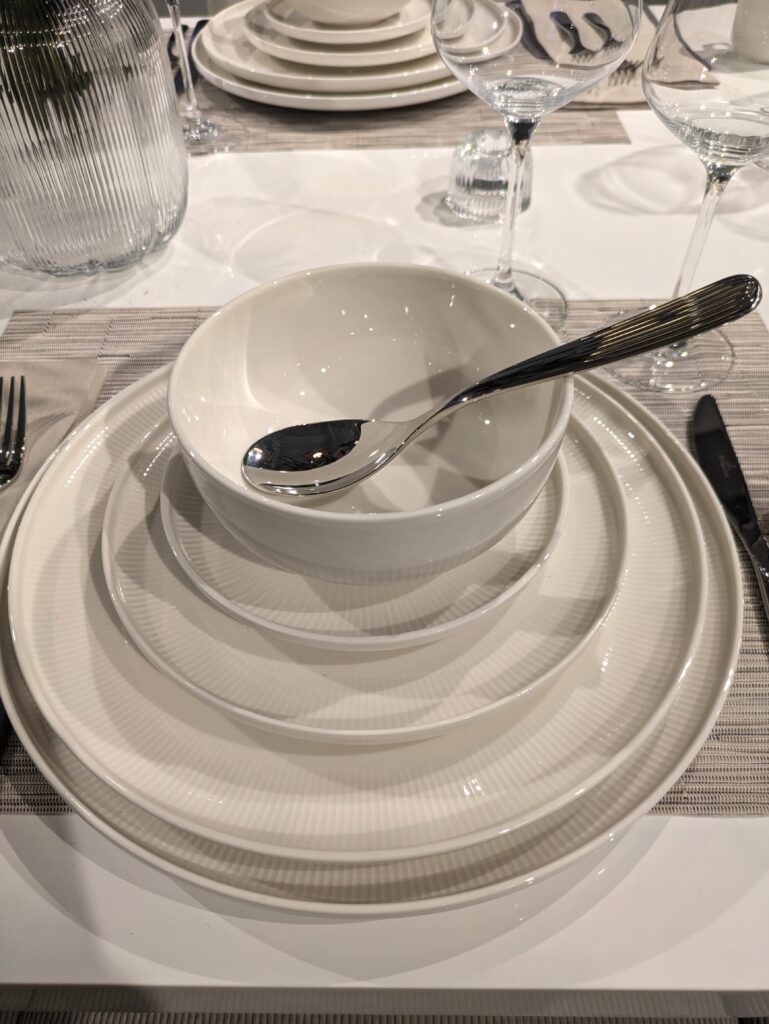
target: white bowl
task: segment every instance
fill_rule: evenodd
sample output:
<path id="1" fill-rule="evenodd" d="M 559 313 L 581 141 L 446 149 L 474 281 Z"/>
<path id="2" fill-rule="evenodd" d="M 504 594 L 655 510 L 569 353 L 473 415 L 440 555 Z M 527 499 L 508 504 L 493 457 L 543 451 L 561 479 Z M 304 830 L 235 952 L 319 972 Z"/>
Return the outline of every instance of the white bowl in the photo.
<path id="1" fill-rule="evenodd" d="M 414 265 L 361 264 L 317 269 L 269 282 L 228 304 L 196 330 L 179 355 L 170 377 L 168 401 L 171 420 L 190 474 L 207 504 L 233 535 L 262 557 L 292 571 L 340 582 L 371 584 L 431 575 L 459 565 L 492 546 L 531 507 L 552 470 L 569 417 L 574 387 L 568 379 L 535 385 L 478 402 L 440 422 L 379 473 L 351 488 L 318 498 L 269 497 L 248 486 L 241 474 L 244 450 L 265 433 L 295 423 L 343 417 L 409 419 L 478 379 L 558 343 L 556 335 L 540 317 L 501 291 L 453 272 Z"/>
<path id="2" fill-rule="evenodd" d="M 290 6 L 298 13 L 320 24 L 337 25 L 366 25 L 382 21 L 399 12 L 410 0 L 290 0 Z"/>

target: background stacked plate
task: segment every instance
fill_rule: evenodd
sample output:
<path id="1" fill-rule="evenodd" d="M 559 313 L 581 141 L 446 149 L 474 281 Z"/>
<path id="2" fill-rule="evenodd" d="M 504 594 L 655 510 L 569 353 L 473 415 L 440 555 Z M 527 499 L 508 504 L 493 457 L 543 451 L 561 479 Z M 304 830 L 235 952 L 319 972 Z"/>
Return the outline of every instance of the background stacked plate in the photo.
<path id="1" fill-rule="evenodd" d="M 214 17 L 195 42 L 194 58 L 203 76 L 222 89 L 240 97 L 277 106 L 317 110 L 352 111 L 402 107 L 427 102 L 461 92 L 464 88 L 449 72 L 436 53 L 430 33 L 430 0 L 408 0 L 399 11 L 384 20 L 360 26 L 317 24 L 294 10 L 286 0 L 245 0 Z"/>

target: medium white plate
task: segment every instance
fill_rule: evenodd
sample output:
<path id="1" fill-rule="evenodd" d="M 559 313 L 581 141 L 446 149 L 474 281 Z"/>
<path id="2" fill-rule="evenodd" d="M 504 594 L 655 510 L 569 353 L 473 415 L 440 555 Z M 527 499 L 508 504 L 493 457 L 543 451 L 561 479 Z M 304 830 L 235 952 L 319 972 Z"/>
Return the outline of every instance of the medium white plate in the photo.
<path id="1" fill-rule="evenodd" d="M 379 43 L 409 35 L 429 25 L 430 17 L 430 0 L 412 0 L 396 15 L 370 26 L 333 27 L 319 24 L 295 12 L 285 0 L 279 0 L 264 7 L 267 20 L 277 32 L 295 39 L 323 45 L 354 45 Z"/>
<path id="2" fill-rule="evenodd" d="M 202 44 L 202 34 L 195 39 L 192 50 L 195 63 L 203 77 L 217 87 L 233 95 L 252 101 L 283 108 L 322 111 L 348 112 L 403 108 L 443 99 L 465 91 L 465 86 L 453 77 L 426 85 L 364 93 L 344 93 L 337 94 L 282 90 L 249 82 L 228 71 L 210 57 Z"/>
<path id="3" fill-rule="evenodd" d="M 103 563 L 108 586 L 120 618 L 136 645 L 158 669 L 219 709 L 274 731 L 324 742 L 364 744 L 404 742 L 438 735 L 482 715 L 494 714 L 555 676 L 585 647 L 612 606 L 624 574 L 627 528 L 622 493 L 596 442 L 575 423 L 564 447 L 579 488 L 562 538 L 559 562 L 523 591 L 501 623 L 498 616 L 444 639 L 431 656 L 406 651 L 399 656 L 304 652 L 232 620 L 227 614 L 211 608 L 179 569 L 163 539 L 158 495 L 172 435 L 166 422 L 129 455 L 130 468 L 114 486 L 106 509 L 102 539 Z M 432 601 L 438 609 L 446 575 L 467 581 L 472 601 L 473 569 L 470 565 L 422 584 L 404 588 L 355 588 L 299 579 L 275 569 L 265 577 L 265 599 L 273 582 L 272 606 L 278 610 L 289 585 L 280 579 L 296 580 L 296 588 L 349 600 L 347 590 L 372 603 L 381 592 L 398 595 L 386 610 L 403 603 L 416 610 Z M 523 742 L 531 727 L 527 722 L 522 730 L 512 729 L 510 743 Z M 499 554 L 493 550 L 480 558 L 482 565 L 492 567 Z M 589 525 L 593 537 L 588 545 L 581 540 Z M 559 729 L 562 720 L 556 713 L 549 727 Z M 251 574 L 261 572 L 250 560 Z"/>
<path id="4" fill-rule="evenodd" d="M 579 419 L 604 445 L 628 497 L 630 553 L 626 582 L 597 642 L 552 684 L 503 710 L 424 743 L 390 747 L 346 748 L 301 743 L 245 727 L 197 700 L 150 665 L 121 633 L 104 580 L 99 555 L 104 507 L 115 480 L 142 440 L 164 420 L 167 372 L 158 372 L 92 414 L 61 452 L 37 488 L 19 532 L 11 565 L 9 611 L 17 653 L 25 678 L 48 722 L 82 762 L 126 797 L 165 820 L 200 835 L 247 849 L 312 860 L 367 862 L 450 851 L 496 836 L 567 805 L 576 793 L 604 779 L 648 735 L 673 698 L 698 641 L 707 583 L 703 573 L 703 537 L 691 500 L 665 457 L 636 434 L 631 418 L 605 400 L 586 382 L 578 399 Z M 413 674 L 451 672 L 464 655 L 447 642 L 408 652 Z M 500 672 L 515 671 L 505 658 L 506 610 L 481 640 Z M 576 599 L 560 582 L 552 597 L 568 619 Z M 330 698 L 319 681 L 316 698 L 321 706 Z M 290 660 L 293 654 L 275 648 L 275 661 Z M 577 602 L 590 604 L 590 593 L 577 596 Z M 476 671 L 472 655 L 463 671 Z"/>
<path id="5" fill-rule="evenodd" d="M 155 463 L 141 484 L 154 486 L 159 472 L 163 473 L 159 504 L 164 531 L 174 556 L 196 589 L 231 616 L 295 642 L 349 652 L 392 650 L 430 643 L 477 620 L 516 597 L 532 581 L 554 551 L 563 530 L 568 503 L 568 474 L 561 456 L 542 494 L 518 524 L 495 546 L 459 568 L 425 579 L 383 586 L 344 585 L 306 577 L 266 563 L 231 535 L 201 498 L 178 451 L 169 457 L 165 468 Z M 129 502 L 123 502 L 123 490 L 131 487 L 136 476 L 130 466 L 115 486 L 106 515 L 103 547 L 105 570 L 109 573 L 119 547 L 118 536 L 131 536 Z"/>
<path id="6" fill-rule="evenodd" d="M 430 56 L 436 52 L 429 26 L 425 27 L 413 34 L 392 41 L 354 46 L 330 46 L 293 39 L 271 28 L 262 9 L 252 7 L 252 0 L 245 0 L 246 15 L 244 21 L 245 38 L 253 46 L 274 57 L 303 65 L 322 67 L 358 68 L 363 67 L 385 67 Z"/>
<path id="7" fill-rule="evenodd" d="M 209 56 L 226 70 L 242 79 L 284 90 L 300 90 L 315 93 L 347 94 L 407 88 L 447 79 L 450 75 L 440 57 L 436 54 L 386 68 L 333 68 L 304 66 L 277 59 L 251 45 L 245 37 L 244 4 L 226 9 L 210 21 L 198 37 Z"/>
<path id="8" fill-rule="evenodd" d="M 378 865 L 335 865 L 277 860 L 198 838 L 142 811 L 89 772 L 52 732 L 39 711 L 19 671 L 8 630 L 6 607 L 0 607 L 0 696 L 22 742 L 50 783 L 100 832 L 131 853 L 166 872 L 221 894 L 288 910 L 337 915 L 383 916 L 447 909 L 486 899 L 534 884 L 595 849 L 608 845 L 659 799 L 688 764 L 711 729 L 730 686 L 741 634 L 742 590 L 738 564 L 730 532 L 711 490 L 691 460 L 651 415 L 610 385 L 603 392 L 619 399 L 638 436 L 657 438 L 689 486 L 703 527 L 709 579 L 704 633 L 685 679 L 661 726 L 627 763 L 604 782 L 565 809 L 511 835 L 446 856 Z M 35 485 L 30 486 L 19 504 L 0 546 L 0 581 L 5 581 L 16 527 Z"/>

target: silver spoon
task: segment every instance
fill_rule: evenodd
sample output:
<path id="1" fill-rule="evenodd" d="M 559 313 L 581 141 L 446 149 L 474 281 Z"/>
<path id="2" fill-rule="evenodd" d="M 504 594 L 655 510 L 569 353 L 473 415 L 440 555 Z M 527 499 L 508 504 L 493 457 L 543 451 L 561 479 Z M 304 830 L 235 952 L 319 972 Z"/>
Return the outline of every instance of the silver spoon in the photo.
<path id="1" fill-rule="evenodd" d="M 244 455 L 242 469 L 244 477 L 254 487 L 270 494 L 317 495 L 348 487 L 384 467 L 428 427 L 459 408 L 505 390 L 591 369 L 685 340 L 739 318 L 754 309 L 761 300 L 761 284 L 750 275 L 734 275 L 603 328 L 575 341 L 543 352 L 496 373 L 464 389 L 416 419 L 395 422 L 382 420 L 344 419 L 296 425 L 275 431 L 257 440 Z"/>

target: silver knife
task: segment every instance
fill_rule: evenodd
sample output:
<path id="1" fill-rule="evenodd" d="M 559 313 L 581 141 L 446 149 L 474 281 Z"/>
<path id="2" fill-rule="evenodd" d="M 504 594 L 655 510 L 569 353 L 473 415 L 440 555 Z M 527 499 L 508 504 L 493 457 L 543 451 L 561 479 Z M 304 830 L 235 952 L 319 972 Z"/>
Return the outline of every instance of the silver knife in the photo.
<path id="1" fill-rule="evenodd" d="M 706 394 L 697 403 L 692 424 L 692 440 L 696 458 L 719 499 L 730 523 L 743 545 L 752 563 L 758 582 L 761 596 L 766 614 L 769 620 L 769 545 L 762 531 L 738 460 L 716 402 L 712 396 Z"/>

